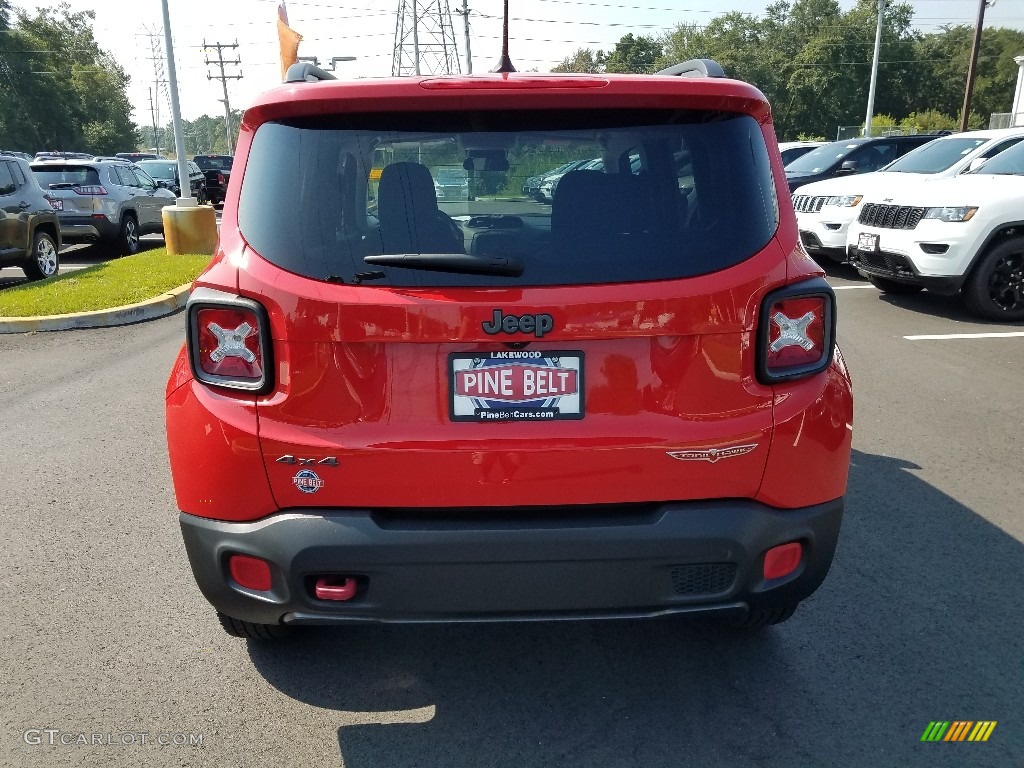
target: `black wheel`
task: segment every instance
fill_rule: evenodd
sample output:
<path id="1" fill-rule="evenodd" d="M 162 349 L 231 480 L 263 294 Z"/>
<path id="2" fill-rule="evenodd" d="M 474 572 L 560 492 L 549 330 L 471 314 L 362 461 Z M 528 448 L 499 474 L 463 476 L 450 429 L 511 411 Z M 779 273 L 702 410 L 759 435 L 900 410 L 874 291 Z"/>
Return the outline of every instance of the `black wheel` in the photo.
<path id="1" fill-rule="evenodd" d="M 52 237 L 44 232 L 38 231 L 34 234 L 31 252 L 28 259 L 23 265 L 23 271 L 30 280 L 40 280 L 56 275 L 59 270 L 59 253 Z"/>
<path id="2" fill-rule="evenodd" d="M 218 611 L 217 616 L 222 627 L 230 636 L 258 640 L 267 641 L 283 639 L 291 634 L 292 628 L 285 625 L 263 624 L 252 623 L 230 617 Z"/>
<path id="3" fill-rule="evenodd" d="M 197 194 L 197 201 L 200 205 L 204 205 L 208 203 L 209 199 L 205 187 L 200 187 Z"/>
<path id="4" fill-rule="evenodd" d="M 116 243 L 116 248 L 121 254 L 128 255 L 134 254 L 138 252 L 140 247 L 138 223 L 133 214 L 125 213 L 122 217 L 122 222 L 119 234 Z"/>
<path id="5" fill-rule="evenodd" d="M 867 278 L 870 283 L 884 293 L 899 295 L 907 295 L 917 293 L 923 290 L 923 286 L 904 283 L 889 279 L 868 274 Z"/>
<path id="6" fill-rule="evenodd" d="M 780 624 L 791 618 L 798 606 L 797 602 L 772 610 L 752 608 L 745 619 L 727 622 L 727 626 L 734 629 L 749 630 L 758 630 L 768 626 Z"/>
<path id="7" fill-rule="evenodd" d="M 1018 321 L 1024 319 L 1024 237 L 1017 237 L 1003 242 L 991 248 L 983 257 L 972 272 L 963 289 L 964 302 L 971 311 L 988 319 L 999 321 Z"/>

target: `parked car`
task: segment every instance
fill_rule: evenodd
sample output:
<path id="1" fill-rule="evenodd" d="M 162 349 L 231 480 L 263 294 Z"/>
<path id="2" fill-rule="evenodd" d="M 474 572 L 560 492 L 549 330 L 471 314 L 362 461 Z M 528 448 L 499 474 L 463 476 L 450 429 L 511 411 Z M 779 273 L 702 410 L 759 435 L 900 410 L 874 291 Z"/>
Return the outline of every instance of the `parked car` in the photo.
<path id="1" fill-rule="evenodd" d="M 94 158 L 92 154 L 80 152 L 55 151 L 45 151 L 37 152 L 33 159 L 34 161 L 53 160 L 59 161 L 72 159 L 85 160 L 90 160 Z"/>
<path id="2" fill-rule="evenodd" d="M 40 186 L 47 191 L 59 218 L 62 237 L 65 242 L 98 242 L 123 254 L 136 253 L 139 248 L 139 237 L 146 233 L 163 233 L 162 207 L 175 203 L 175 194 L 161 187 L 139 167 L 123 161 L 50 160 L 33 162 L 31 169 Z"/>
<path id="3" fill-rule="evenodd" d="M 919 135 L 861 138 L 829 143 L 811 151 L 791 162 L 785 168 L 787 181 L 791 193 L 802 186 L 814 182 L 845 175 L 874 172 L 919 146 L 935 139 L 938 135 L 924 134 Z"/>
<path id="4" fill-rule="evenodd" d="M 820 141 L 795 141 L 793 142 L 780 142 L 779 147 L 784 167 L 798 158 L 819 147 L 823 146 L 828 142 Z"/>
<path id="5" fill-rule="evenodd" d="M 59 253 L 62 243 L 58 217 L 46 195 L 35 179 L 27 161 L 12 154 L 0 153 L 0 267 L 20 266 L 28 278 L 34 280 L 43 279 L 57 274 L 59 270 Z"/>
<path id="6" fill-rule="evenodd" d="M 177 161 L 169 160 L 141 160 L 136 165 L 141 168 L 161 186 L 169 190 L 177 197 L 181 196 L 181 188 Z M 209 200 L 205 175 L 194 161 L 186 161 L 189 172 L 190 197 L 196 199 L 199 204 L 206 204 Z"/>
<path id="7" fill-rule="evenodd" d="M 990 159 L 978 170 L 952 178 L 934 179 L 878 191 L 864 199 L 857 221 L 850 225 L 848 236 L 848 259 L 870 282 L 885 293 L 902 294 L 924 290 L 947 295 L 960 293 L 968 308 L 981 317 L 1002 322 L 1024 321 L 1024 141 Z"/>
<path id="8" fill-rule="evenodd" d="M 208 154 L 194 156 L 193 161 L 203 172 L 206 178 L 207 195 L 211 203 L 215 205 L 224 203 L 233 161 L 233 156 L 227 155 L 216 155 Z"/>
<path id="9" fill-rule="evenodd" d="M 859 214 L 861 202 L 869 195 L 894 189 L 898 185 L 915 182 L 925 178 L 948 178 L 970 171 L 1024 139 L 1024 127 L 1007 129 L 976 131 L 954 134 L 936 139 L 913 150 L 878 172 L 843 176 L 802 186 L 792 198 L 804 247 L 813 256 L 840 262 L 845 261 L 848 228 Z"/>
<path id="10" fill-rule="evenodd" d="M 291 67 L 284 86 L 261 95 L 243 116 L 237 150 L 244 173 L 230 185 L 216 255 L 191 292 L 183 323 L 186 341 L 167 381 L 166 416 L 169 456 L 185 547 L 196 580 L 228 634 L 274 639 L 294 625 L 691 616 L 755 627 L 785 621 L 824 579 L 834 554 L 843 510 L 851 447 L 852 399 L 849 375 L 835 344 L 836 302 L 821 270 L 801 251 L 778 155 L 768 103 L 754 86 L 722 77 L 718 65 L 705 59 L 651 75 L 480 74 L 449 78 L 437 89 L 427 77 L 344 82 L 306 63 Z M 503 199 L 477 201 L 473 215 L 452 219 L 439 210 L 428 159 L 463 154 L 488 189 L 553 148 L 584 160 L 601 154 L 604 169 L 573 170 L 561 178 L 550 211 Z"/>
<path id="11" fill-rule="evenodd" d="M 33 160 L 33 155 L 28 153 L 14 150 L 0 150 L 0 155 L 7 155 L 17 157 L 29 161 Z"/>
<path id="12" fill-rule="evenodd" d="M 115 157 L 122 159 L 128 160 L 133 162 L 137 162 L 142 160 L 155 159 L 159 160 L 166 159 L 156 153 L 142 152 L 123 152 L 115 154 Z"/>
<path id="13" fill-rule="evenodd" d="M 469 178 L 466 170 L 461 167 L 442 167 L 435 169 L 434 178 L 435 197 L 439 200 L 447 200 L 466 201 L 470 199 Z"/>

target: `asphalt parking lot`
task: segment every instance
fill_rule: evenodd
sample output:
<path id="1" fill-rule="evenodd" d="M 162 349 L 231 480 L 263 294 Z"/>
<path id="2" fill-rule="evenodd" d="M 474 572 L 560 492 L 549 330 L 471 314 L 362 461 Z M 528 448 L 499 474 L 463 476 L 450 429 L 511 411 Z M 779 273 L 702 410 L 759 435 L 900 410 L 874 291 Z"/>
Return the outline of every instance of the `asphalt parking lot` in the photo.
<path id="1" fill-rule="evenodd" d="M 1024 407 L 1024 327 L 977 323 L 956 300 L 933 296 L 883 297 L 851 270 L 829 269 L 840 302 L 839 341 L 854 376 L 856 403 L 853 462 L 844 524 L 834 567 L 822 588 L 784 625 L 750 636 L 678 622 L 316 628 L 274 647 L 224 636 L 191 577 L 180 539 L 164 444 L 162 400 L 167 373 L 183 335 L 182 315 L 115 329 L 0 337 L 0 517 L 4 570 L 0 692 L 5 702 L 0 764 L 14 766 L 509 766 L 672 766 L 1024 767 L 1021 575 L 1024 571 L 1024 533 L 1021 417 Z M 921 743 L 922 732 L 933 720 L 998 721 L 985 743 Z M 794 475 L 814 472 L 814 467 L 792 467 Z"/>

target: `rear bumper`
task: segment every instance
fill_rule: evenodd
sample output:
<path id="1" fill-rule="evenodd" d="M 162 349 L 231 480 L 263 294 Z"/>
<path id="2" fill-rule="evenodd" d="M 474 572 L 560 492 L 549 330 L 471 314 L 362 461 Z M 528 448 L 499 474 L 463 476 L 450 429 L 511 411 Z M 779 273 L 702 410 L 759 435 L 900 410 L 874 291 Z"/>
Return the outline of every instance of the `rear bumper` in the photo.
<path id="1" fill-rule="evenodd" d="M 216 609 L 236 618 L 257 623 L 317 624 L 352 622 L 448 622 L 650 617 L 671 614 L 706 614 L 741 618 L 752 608 L 769 610 L 805 599 L 823 582 L 833 558 L 843 511 L 843 499 L 795 510 L 779 510 L 748 500 L 667 503 L 627 509 L 620 507 L 531 511 L 470 512 L 389 514 L 362 510 L 292 509 L 253 523 L 220 522 L 181 513 L 180 521 L 191 566 L 201 590 Z M 271 563 L 272 588 L 264 593 L 246 590 L 229 577 L 228 557 L 236 553 L 259 557 Z M 796 539 L 804 544 L 803 560 L 791 575 L 767 581 L 763 577 L 763 555 L 767 549 Z M 355 597 L 342 603 L 316 599 L 312 584 L 323 575 L 354 576 L 360 585 Z"/>
<path id="2" fill-rule="evenodd" d="M 97 218 L 90 216 L 60 216 L 60 223 L 61 238 L 66 242 L 90 242 L 98 240 L 111 240 L 117 237 L 119 233 L 119 226 L 105 217 Z"/>

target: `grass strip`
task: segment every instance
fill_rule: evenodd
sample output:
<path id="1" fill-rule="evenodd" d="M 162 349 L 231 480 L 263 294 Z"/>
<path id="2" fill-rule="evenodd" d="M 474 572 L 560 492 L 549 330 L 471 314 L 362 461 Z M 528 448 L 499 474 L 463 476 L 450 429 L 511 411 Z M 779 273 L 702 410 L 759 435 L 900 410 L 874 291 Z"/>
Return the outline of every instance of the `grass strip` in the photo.
<path id="1" fill-rule="evenodd" d="M 0 291 L 0 317 L 30 317 L 65 314 L 106 309 L 132 304 L 156 297 L 186 283 L 192 282 L 210 261 L 210 255 L 169 255 L 163 247 L 112 260 L 77 270 L 65 272 L 47 280 L 32 282 Z"/>

